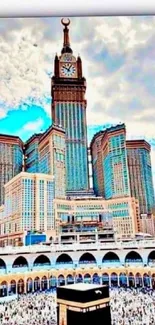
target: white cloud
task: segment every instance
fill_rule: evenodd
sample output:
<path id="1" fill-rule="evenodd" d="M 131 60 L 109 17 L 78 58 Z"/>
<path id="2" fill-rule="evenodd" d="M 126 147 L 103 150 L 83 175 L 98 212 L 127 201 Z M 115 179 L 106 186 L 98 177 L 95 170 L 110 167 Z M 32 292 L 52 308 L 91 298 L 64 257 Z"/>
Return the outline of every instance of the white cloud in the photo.
<path id="1" fill-rule="evenodd" d="M 23 131 L 31 131 L 35 133 L 36 132 L 40 132 L 42 127 L 44 123 L 43 119 L 41 118 L 39 118 L 35 121 L 31 121 L 25 124 L 23 128 Z"/>
<path id="2" fill-rule="evenodd" d="M 5 118 L 7 114 L 6 109 L 2 107 L 0 107 L 0 119 Z"/>
<path id="3" fill-rule="evenodd" d="M 83 73 L 87 80 L 87 90 L 86 94 L 87 104 L 87 120 L 89 124 L 100 124 L 125 122 L 126 124 L 128 137 L 138 137 L 138 136 L 150 138 L 154 137 L 155 113 L 155 80 L 154 76 L 155 66 L 155 47 L 154 43 L 155 35 L 155 16 L 140 17 L 91 17 L 71 18 L 70 32 L 71 46 L 76 56 L 80 52 L 83 64 Z M 0 19 L 0 102 L 2 109 L 0 107 L 0 118 L 4 118 L 9 110 L 15 109 L 19 109 L 19 104 L 25 102 L 31 105 L 31 100 L 33 97 L 35 103 L 41 105 L 48 115 L 51 115 L 50 104 L 47 104 L 46 98 L 50 97 L 51 88 L 50 79 L 48 73 L 53 75 L 54 64 L 53 62 L 56 51 L 59 55 L 63 42 L 63 37 L 62 26 L 60 22 L 60 18 L 22 18 L 18 19 Z M 30 121 L 27 131 L 34 131 L 36 127 Z M 37 119 L 38 130 L 42 124 L 41 119 Z"/>

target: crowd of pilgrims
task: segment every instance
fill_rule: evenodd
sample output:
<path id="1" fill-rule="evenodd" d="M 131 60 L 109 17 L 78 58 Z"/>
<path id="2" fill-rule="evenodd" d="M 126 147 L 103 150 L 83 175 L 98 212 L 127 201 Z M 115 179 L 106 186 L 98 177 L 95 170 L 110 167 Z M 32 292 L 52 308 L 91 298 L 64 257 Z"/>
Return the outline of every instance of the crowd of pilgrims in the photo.
<path id="1" fill-rule="evenodd" d="M 5 325 L 57 325 L 56 300 L 56 293 L 55 289 L 50 291 L 42 292 L 20 295 L 17 299 L 7 302 L 0 302 L 0 324 Z M 155 291 L 147 289 L 137 289 L 117 288 L 113 288 L 110 290 L 111 302 L 111 311 L 112 325 L 155 325 Z"/>
<path id="2" fill-rule="evenodd" d="M 155 325 L 155 290 L 143 289 L 129 289 L 117 288 L 111 290 L 110 294 L 111 298 L 111 307 L 112 325 Z"/>

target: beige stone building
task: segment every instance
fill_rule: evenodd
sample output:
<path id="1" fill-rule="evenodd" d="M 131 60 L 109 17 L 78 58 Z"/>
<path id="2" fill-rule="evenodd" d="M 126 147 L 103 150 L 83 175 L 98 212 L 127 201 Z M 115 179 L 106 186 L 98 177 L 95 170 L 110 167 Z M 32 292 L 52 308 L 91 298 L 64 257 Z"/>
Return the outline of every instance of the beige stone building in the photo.
<path id="1" fill-rule="evenodd" d="M 118 198 L 109 200 L 105 200 L 102 198 L 87 199 L 65 200 L 54 200 L 55 228 L 57 236 L 60 232 L 73 231 L 92 231 L 104 229 L 105 226 L 113 227 L 115 233 L 118 238 L 127 238 L 134 237 L 138 231 L 139 219 L 139 207 L 138 200 L 130 197 L 126 197 L 124 198 Z"/>
<path id="2" fill-rule="evenodd" d="M 55 198 L 54 183 L 54 177 L 50 175 L 37 173 L 37 174 L 22 172 L 5 185 L 5 205 L 0 207 L 0 242 L 4 242 L 10 244 L 17 245 L 23 242 L 23 238 L 25 231 L 35 230 L 45 232 L 47 235 L 47 239 L 54 238 L 64 233 L 91 233 L 103 231 L 103 230 L 108 228 L 113 230 L 117 239 L 134 237 L 137 232 L 140 231 L 139 214 L 139 207 L 138 200 L 131 197 L 118 198 L 107 200 L 101 198 L 65 199 L 67 198 L 61 199 Z"/>
<path id="3" fill-rule="evenodd" d="M 22 239 L 23 233 L 26 231 L 34 230 L 46 232 L 51 232 L 55 228 L 54 217 L 53 205 L 54 193 L 54 177 L 50 175 L 21 172 L 21 173 L 16 176 L 5 185 L 5 205 L 0 207 L 0 240 L 3 239 L 7 241 L 7 243 L 12 244 L 13 240 L 20 242 Z"/>

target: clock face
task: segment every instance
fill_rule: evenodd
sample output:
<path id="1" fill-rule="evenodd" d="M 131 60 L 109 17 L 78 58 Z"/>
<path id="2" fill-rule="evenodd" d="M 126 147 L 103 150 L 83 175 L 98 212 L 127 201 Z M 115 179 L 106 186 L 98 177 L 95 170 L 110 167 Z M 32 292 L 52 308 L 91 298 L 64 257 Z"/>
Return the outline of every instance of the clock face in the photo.
<path id="1" fill-rule="evenodd" d="M 66 63 L 62 64 L 61 68 L 61 72 L 63 76 L 68 77 L 73 77 L 75 75 L 76 71 L 76 69 L 74 65 L 70 63 Z"/>

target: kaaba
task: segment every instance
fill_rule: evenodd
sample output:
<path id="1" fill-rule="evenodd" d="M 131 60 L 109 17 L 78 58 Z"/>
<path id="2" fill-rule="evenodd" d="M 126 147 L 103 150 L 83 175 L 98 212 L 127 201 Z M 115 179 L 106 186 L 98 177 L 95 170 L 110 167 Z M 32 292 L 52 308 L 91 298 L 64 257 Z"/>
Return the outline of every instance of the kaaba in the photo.
<path id="1" fill-rule="evenodd" d="M 97 285 L 93 284 L 77 283 L 78 284 L 73 284 L 62 286 L 57 288 L 57 325 L 87 325 L 85 324 L 94 325 L 111 325 L 110 299 L 109 294 L 109 287 L 106 285 Z"/>

